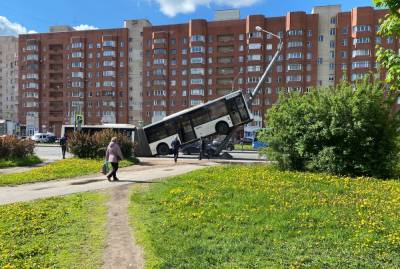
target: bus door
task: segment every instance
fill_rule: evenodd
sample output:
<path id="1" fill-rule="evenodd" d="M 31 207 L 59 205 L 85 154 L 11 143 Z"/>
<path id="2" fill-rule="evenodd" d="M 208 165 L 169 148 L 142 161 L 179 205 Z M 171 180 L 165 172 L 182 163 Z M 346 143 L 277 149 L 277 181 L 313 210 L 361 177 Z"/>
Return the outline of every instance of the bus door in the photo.
<path id="1" fill-rule="evenodd" d="M 234 125 L 237 125 L 248 120 L 249 120 L 250 117 L 243 99 L 241 95 L 234 98 L 227 100 L 227 102 L 228 110 L 232 119 Z"/>
<path id="2" fill-rule="evenodd" d="M 233 124 L 234 126 L 238 125 L 242 122 L 241 117 L 236 104 L 235 99 L 238 97 L 226 100 L 227 108 Z"/>
<path id="3" fill-rule="evenodd" d="M 181 138 L 181 142 L 184 143 L 196 139 L 196 136 L 190 120 L 188 117 L 182 117 L 178 119 L 179 123 L 179 132 L 178 132 Z"/>

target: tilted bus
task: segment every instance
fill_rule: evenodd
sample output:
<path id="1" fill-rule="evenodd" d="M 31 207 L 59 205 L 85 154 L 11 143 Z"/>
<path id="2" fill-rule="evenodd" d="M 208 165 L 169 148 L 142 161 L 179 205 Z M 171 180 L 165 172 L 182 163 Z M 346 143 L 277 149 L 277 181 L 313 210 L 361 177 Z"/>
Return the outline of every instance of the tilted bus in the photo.
<path id="1" fill-rule="evenodd" d="M 146 126 L 143 129 L 152 155 L 166 155 L 170 153 L 171 149 L 171 143 L 175 137 L 179 138 L 181 144 L 185 144 L 190 143 L 202 138 L 217 134 L 222 135 L 228 134 L 231 129 L 237 126 L 243 125 L 252 121 L 253 117 L 245 101 L 242 91 L 237 91 L 197 106 L 170 115 L 159 121 Z"/>

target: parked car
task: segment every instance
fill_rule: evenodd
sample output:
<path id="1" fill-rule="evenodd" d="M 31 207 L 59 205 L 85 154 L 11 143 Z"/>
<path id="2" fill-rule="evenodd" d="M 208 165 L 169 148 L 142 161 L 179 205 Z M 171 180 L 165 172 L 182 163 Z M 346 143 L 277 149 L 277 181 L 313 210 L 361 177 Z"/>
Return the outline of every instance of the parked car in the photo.
<path id="1" fill-rule="evenodd" d="M 255 138 L 252 144 L 252 148 L 254 149 L 258 149 L 266 147 L 268 147 L 268 143 L 262 142 L 260 141 L 256 138 Z"/>
<path id="2" fill-rule="evenodd" d="M 198 140 L 197 142 L 186 145 L 181 148 L 181 151 L 184 155 L 199 154 L 200 150 L 200 143 Z M 211 150 L 213 156 L 217 148 L 220 144 L 221 142 L 217 140 L 213 140 L 212 143 L 207 144 L 206 147 L 207 148 Z M 234 146 L 232 142 L 228 142 L 228 143 L 225 148 L 225 150 L 232 151 L 234 148 Z M 206 155 L 207 153 L 207 149 L 205 153 Z"/>
<path id="3" fill-rule="evenodd" d="M 245 138 L 241 138 L 240 141 L 241 142 L 245 145 L 251 145 L 253 142 L 253 138 L 247 137 L 243 137 Z"/>
<path id="4" fill-rule="evenodd" d="M 49 135 L 45 133 L 37 133 L 32 136 L 31 135 L 31 140 L 32 140 L 38 143 L 48 143 L 49 141 Z"/>

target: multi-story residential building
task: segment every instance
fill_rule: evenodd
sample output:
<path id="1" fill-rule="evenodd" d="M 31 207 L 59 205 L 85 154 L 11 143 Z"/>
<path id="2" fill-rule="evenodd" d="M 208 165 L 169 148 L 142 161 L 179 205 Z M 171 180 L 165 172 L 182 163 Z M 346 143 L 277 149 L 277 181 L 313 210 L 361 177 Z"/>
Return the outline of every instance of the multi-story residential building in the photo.
<path id="1" fill-rule="evenodd" d="M 142 81 L 143 59 L 142 53 L 143 41 L 143 28 L 146 27 L 151 26 L 151 23 L 147 20 L 124 20 L 124 27 L 129 29 L 128 30 L 128 90 L 129 104 L 128 108 L 129 112 L 129 122 L 133 124 L 137 125 L 141 124 L 142 120 L 142 104 L 143 100 L 142 95 Z"/>
<path id="2" fill-rule="evenodd" d="M 0 36 L 0 119 L 11 120 L 9 121 L 18 122 L 18 116 L 17 112 L 18 106 L 18 60 L 17 56 L 18 50 L 18 38 L 11 36 Z"/>
<path id="3" fill-rule="evenodd" d="M 67 27 L 56 27 L 57 32 L 19 35 L 19 121 L 26 125 L 27 135 L 31 134 L 36 131 L 44 132 L 49 131 L 54 132 L 59 136 L 62 124 L 73 124 L 77 113 L 84 115 L 84 124 L 119 123 L 128 123 L 128 32 L 128 28 L 94 30 L 86 31 L 73 31 Z"/>
<path id="4" fill-rule="evenodd" d="M 255 117 L 254 126 L 261 127 L 266 109 L 276 102 L 279 91 L 307 91 L 316 86 L 331 86 L 346 78 L 352 81 L 360 78 L 368 71 L 376 71 L 375 56 L 375 43 L 398 50 L 398 38 L 381 39 L 376 33 L 379 19 L 384 17 L 386 10 L 376 10 L 371 7 L 357 7 L 348 12 L 341 12 L 340 6 L 314 7 L 311 15 L 304 12 L 290 12 L 284 17 L 266 17 L 262 15 L 251 15 L 244 19 L 228 16 L 236 13 L 231 11 L 227 14 L 218 14 L 217 18 L 224 18 L 220 21 L 192 20 L 188 23 L 145 27 L 143 33 L 143 119 L 145 123 L 153 122 L 167 115 L 212 99 L 238 89 L 248 92 L 254 88 L 277 48 L 278 40 L 271 35 L 256 31 L 254 27 L 259 26 L 280 36 L 284 43 L 284 48 L 253 104 L 252 111 Z"/>

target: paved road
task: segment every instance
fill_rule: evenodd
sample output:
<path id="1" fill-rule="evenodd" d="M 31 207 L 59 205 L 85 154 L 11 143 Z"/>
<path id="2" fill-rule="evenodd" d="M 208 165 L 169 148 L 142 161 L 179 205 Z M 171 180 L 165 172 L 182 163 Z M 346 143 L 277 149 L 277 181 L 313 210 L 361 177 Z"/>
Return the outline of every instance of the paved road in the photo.
<path id="1" fill-rule="evenodd" d="M 59 146 L 55 144 L 46 145 L 42 145 L 38 144 L 40 145 L 36 145 L 35 149 L 35 153 L 43 160 L 50 161 L 54 161 L 62 159 L 62 154 L 60 146 Z M 66 157 L 71 157 L 72 155 L 68 153 L 67 152 Z"/>
<path id="2" fill-rule="evenodd" d="M 47 146 L 37 145 L 35 149 L 35 151 L 39 157 L 45 160 L 51 161 L 60 160 L 62 157 L 61 152 L 61 148 L 58 146 Z M 235 151 L 228 152 L 233 156 L 233 160 L 250 161 L 260 161 L 265 160 L 265 157 L 260 157 L 257 151 L 245 151 L 235 150 Z M 180 154 L 180 157 L 186 159 L 198 159 L 198 155 L 184 155 Z M 67 157 L 71 157 L 72 155 L 68 153 L 67 152 Z M 173 156 L 168 156 L 169 159 Z"/>
<path id="3" fill-rule="evenodd" d="M 64 195 L 81 192 L 110 188 L 128 184 L 154 182 L 160 179 L 185 173 L 205 167 L 217 165 L 215 162 L 186 160 L 181 160 L 175 165 L 172 160 L 167 158 L 141 158 L 141 164 L 119 169 L 118 176 L 121 181 L 115 182 L 108 182 L 102 174 L 96 174 L 73 179 L 69 179 L 45 182 L 21 185 L 12 187 L 0 187 L 0 205 L 37 199 Z"/>

